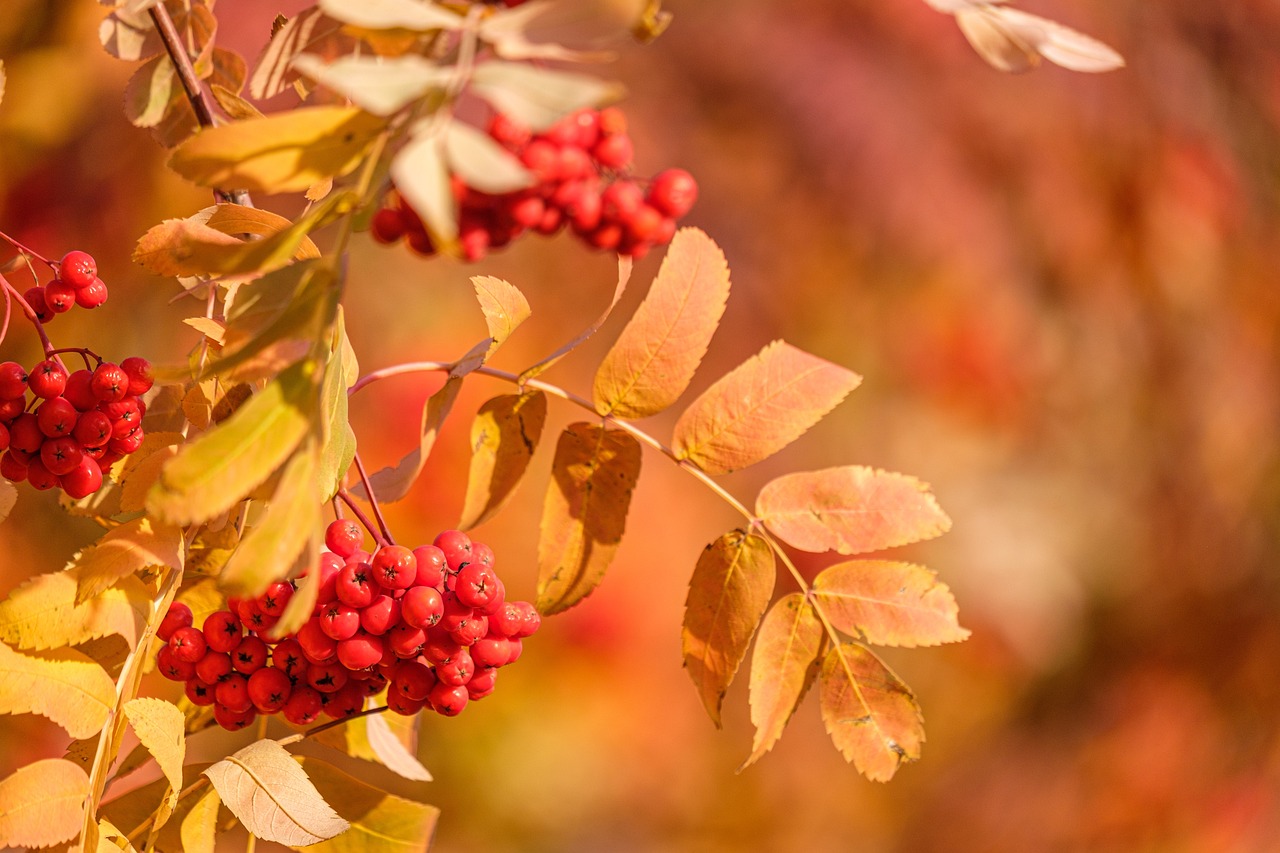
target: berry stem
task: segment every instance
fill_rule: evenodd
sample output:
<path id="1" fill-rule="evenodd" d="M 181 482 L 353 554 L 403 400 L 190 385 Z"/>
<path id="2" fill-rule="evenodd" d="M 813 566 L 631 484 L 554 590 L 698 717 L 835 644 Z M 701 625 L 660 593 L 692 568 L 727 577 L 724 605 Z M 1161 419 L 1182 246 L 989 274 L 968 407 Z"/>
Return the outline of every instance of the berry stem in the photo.
<path id="1" fill-rule="evenodd" d="M 7 242 L 15 248 L 21 253 L 26 256 L 34 258 L 49 266 L 56 273 L 59 269 L 59 264 L 31 249 L 3 232 L 0 232 L 0 238 Z"/>
<path id="2" fill-rule="evenodd" d="M 87 369 L 93 370 L 88 358 L 92 357 L 100 366 L 105 360 L 99 355 L 87 348 L 73 347 L 67 348 L 60 348 L 45 352 L 48 357 L 66 353 L 75 353 L 80 354 L 85 363 Z"/>
<path id="3" fill-rule="evenodd" d="M 378 501 L 358 452 L 353 455 L 353 460 L 356 467 L 381 533 L 381 538 L 384 544 L 394 545 L 395 544 L 384 518 Z M 380 538 L 371 528 L 369 532 L 374 533 L 375 538 Z"/>
<path id="4" fill-rule="evenodd" d="M 389 706 L 380 706 L 372 708 L 367 708 L 348 716 L 328 722 L 304 731 L 277 740 L 281 746 L 288 746 L 306 739 L 359 718 L 383 713 L 389 710 Z"/>
<path id="5" fill-rule="evenodd" d="M 55 349 L 44 328 L 37 314 L 24 297 L 4 276 L 0 274 L 0 284 L 11 297 L 19 304 L 27 318 L 34 326 L 41 341 L 46 358 L 53 358 L 61 365 L 61 360 L 55 354 Z"/>
<path id="6" fill-rule="evenodd" d="M 357 519 L 376 541 L 381 541 L 381 533 L 355 502 L 354 499 L 344 487 L 335 494 L 335 498 L 340 498 L 351 510 Z"/>

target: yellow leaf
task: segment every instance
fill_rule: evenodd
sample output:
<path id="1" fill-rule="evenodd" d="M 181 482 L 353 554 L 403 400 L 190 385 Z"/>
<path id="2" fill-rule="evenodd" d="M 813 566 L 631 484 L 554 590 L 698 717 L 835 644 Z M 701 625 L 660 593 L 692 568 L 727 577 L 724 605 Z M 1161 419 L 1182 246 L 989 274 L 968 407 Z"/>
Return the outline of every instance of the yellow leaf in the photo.
<path id="1" fill-rule="evenodd" d="M 177 803 L 177 795 L 182 787 L 182 770 L 185 758 L 185 719 L 182 711 L 170 702 L 153 698 L 138 698 L 123 705 L 124 712 L 140 742 L 153 756 L 170 785 L 169 791 L 157 812 L 155 826 L 163 826 L 168 819 Z"/>
<path id="2" fill-rule="evenodd" d="M 365 733 L 371 753 L 378 761 L 401 777 L 416 781 L 432 781 L 432 776 L 416 755 L 418 717 L 384 713 L 365 718 Z"/>
<path id="3" fill-rule="evenodd" d="M 290 754 L 274 740 L 259 740 L 209 767 L 204 771 L 227 806 L 252 834 L 263 840 L 289 845 L 305 846 L 329 839 L 350 828 L 350 824 L 335 813 Z"/>
<path id="4" fill-rule="evenodd" d="M 490 276 L 473 276 L 471 280 L 481 307 L 492 342 L 487 350 L 490 357 L 510 336 L 513 331 L 532 314 L 527 300 L 519 289 L 504 280 Z"/>
<path id="5" fill-rule="evenodd" d="M 21 653 L 0 642 L 0 714 L 34 713 L 47 717 L 65 729 L 74 739 L 88 738 L 101 730 L 115 705 L 115 684 L 100 666 L 82 653 L 67 648 Z"/>
<path id="6" fill-rule="evenodd" d="M 351 822 L 350 830 L 330 840 L 305 848 L 308 853 L 425 853 L 431 845 L 440 809 L 378 790 L 338 770 L 327 763 L 309 757 L 302 759 L 302 766 L 324 798 L 336 803 L 343 816 Z"/>
<path id="7" fill-rule="evenodd" d="M 341 107 L 305 107 L 286 112 L 202 130 L 178 147 L 169 161 L 170 167 L 184 177 L 203 186 L 236 188 L 269 193 L 301 191 L 326 178 L 346 175 L 358 166 L 369 146 L 385 126 L 385 121 L 355 108 Z"/>
<path id="8" fill-rule="evenodd" d="M 860 560 L 836 564 L 825 569 L 815 580 L 813 586 L 815 603 L 837 629 L 872 644 L 912 647 L 962 641 L 971 633 L 957 624 L 958 607 L 948 587 L 937 580 L 935 574 L 925 567 L 905 562 L 870 560 Z"/>
<path id="9" fill-rule="evenodd" d="M 7 480 L 0 480 L 0 522 L 4 521 L 12 510 L 16 503 L 18 493 L 14 484 Z"/>
<path id="10" fill-rule="evenodd" d="M 200 797 L 181 822 L 180 836 L 184 853 L 214 853 L 216 844 L 217 821 L 221 800 L 216 790 L 211 789 Z"/>
<path id="11" fill-rule="evenodd" d="M 780 737 L 788 721 L 818 672 L 820 651 L 823 640 L 823 628 L 812 608 L 801 593 L 791 593 L 778 600 L 766 615 L 758 630 L 750 677 L 750 698 L 751 720 L 756 729 L 753 741 L 753 752 L 739 770 L 751 765 L 771 749 Z"/>
<path id="12" fill-rule="evenodd" d="M 76 572 L 78 577 L 77 604 L 89 600 L 119 580 L 150 566 L 165 566 L 179 570 L 183 564 L 183 546 L 182 533 L 179 528 L 158 523 L 146 517 L 140 517 L 109 531 L 102 539 L 75 555 L 65 569 Z"/>
<path id="13" fill-rule="evenodd" d="M 151 605 L 151 594 L 136 576 L 126 577 L 90 600 L 78 603 L 79 574 L 73 570 L 37 576 L 11 592 L 0 604 L 0 641 L 20 648 L 43 649 L 75 644 L 117 633 L 133 648 L 147 621 Z"/>
<path id="14" fill-rule="evenodd" d="M 541 436 L 547 411 L 546 394 L 539 390 L 530 390 L 520 395 L 502 395 L 489 400 L 480 407 L 471 426 L 471 456 L 464 507 L 458 527 L 465 530 L 482 523 L 495 515 L 507 502 L 525 474 Z"/>
<path id="15" fill-rule="evenodd" d="M 89 792 L 89 777 L 82 768 L 64 759 L 46 759 L 24 766 L 0 782 L 0 846 L 7 845 L 30 847 L 43 847 L 68 841 L 75 837 L 80 827 L 84 802 Z"/>
<path id="16" fill-rule="evenodd" d="M 871 781 L 889 781 L 903 763 L 918 760 L 925 737 L 920 709 L 910 689 L 867 648 L 852 643 L 843 643 L 831 648 L 823 662 L 821 676 L 821 709 L 825 727 L 841 754 Z"/>

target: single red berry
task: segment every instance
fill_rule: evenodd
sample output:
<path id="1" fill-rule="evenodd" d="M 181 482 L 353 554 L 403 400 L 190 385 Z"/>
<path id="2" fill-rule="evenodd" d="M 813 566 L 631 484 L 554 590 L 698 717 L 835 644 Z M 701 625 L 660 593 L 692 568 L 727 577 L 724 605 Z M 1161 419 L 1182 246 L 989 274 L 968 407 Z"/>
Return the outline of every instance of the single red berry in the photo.
<path id="1" fill-rule="evenodd" d="M 362 685 L 355 681 L 350 681 L 339 690 L 330 696 L 328 702 L 323 705 L 323 713 L 333 719 L 343 719 L 359 713 L 364 707 L 365 694 Z"/>
<path id="2" fill-rule="evenodd" d="M 344 564 L 337 554 L 325 552 L 321 554 L 316 571 L 320 572 L 320 583 L 317 598 L 316 612 L 323 605 L 336 600 L 336 584 L 338 576 Z"/>
<path id="3" fill-rule="evenodd" d="M 338 599 L 352 608 L 361 608 L 368 605 L 380 591 L 377 584 L 372 580 L 372 568 L 368 562 L 348 562 L 338 576 L 335 587 Z"/>
<path id="4" fill-rule="evenodd" d="M 461 255 L 464 260 L 471 262 L 479 261 L 486 256 L 491 246 L 492 240 L 487 225 L 480 223 L 467 223 L 459 226 L 458 243 Z"/>
<path id="5" fill-rule="evenodd" d="M 440 681 L 430 692 L 428 696 L 428 702 L 437 713 L 446 716 L 456 716 L 464 710 L 469 700 L 469 696 L 465 686 L 453 686 Z"/>
<path id="6" fill-rule="evenodd" d="M 55 397 L 41 404 L 36 410 L 38 425 L 44 435 L 52 438 L 56 438 L 71 435 L 76 426 L 79 414 L 71 402 L 64 397 Z"/>
<path id="7" fill-rule="evenodd" d="M 515 633 L 510 635 L 513 638 L 520 638 L 531 636 L 539 629 L 541 622 L 540 614 L 531 602 L 515 602 L 515 607 L 520 617 L 521 623 L 519 628 Z"/>
<path id="8" fill-rule="evenodd" d="M 201 660 L 206 655 L 207 645 L 203 635 L 200 630 L 193 627 L 187 626 L 175 630 L 168 641 L 168 645 L 174 657 L 178 660 L 194 664 Z"/>
<path id="9" fill-rule="evenodd" d="M 491 567 L 473 561 L 459 572 L 455 586 L 455 595 L 461 604 L 474 608 L 482 608 L 488 606 L 497 596 L 499 589 L 498 578 Z"/>
<path id="10" fill-rule="evenodd" d="M 217 702 L 233 711 L 242 712 L 252 709 L 252 702 L 248 694 L 248 679 L 243 674 L 232 672 L 224 677 L 217 685 L 215 689 L 215 697 Z"/>
<path id="11" fill-rule="evenodd" d="M 0 400 L 0 422 L 7 424 L 16 418 L 25 411 L 26 401 L 24 398 Z"/>
<path id="12" fill-rule="evenodd" d="M 360 626 L 360 615 L 359 610 L 339 601 L 330 604 L 322 611 L 319 621 L 320 629 L 329 637 L 336 641 L 345 640 L 355 635 Z"/>
<path id="13" fill-rule="evenodd" d="M 504 114 L 497 113 L 490 119 L 488 130 L 491 137 L 496 141 L 512 150 L 519 149 L 528 144 L 532 136 L 532 132 L 528 127 L 517 122 Z"/>
<path id="14" fill-rule="evenodd" d="M 280 669 L 292 677 L 298 675 L 307 663 L 300 643 L 294 638 L 285 638 L 275 645 L 271 654 L 272 665 Z"/>
<path id="15" fill-rule="evenodd" d="M 292 683 L 286 673 L 274 668 L 263 668 L 254 672 L 248 682 L 247 689 L 249 697 L 256 709 L 263 714 L 274 714 L 282 709 L 290 697 L 292 690 Z"/>
<path id="16" fill-rule="evenodd" d="M 364 537 L 363 530 L 355 521 L 348 519 L 339 519 L 330 523 L 326 529 L 325 536 L 325 543 L 329 550 L 346 560 L 363 546 Z"/>
<path id="17" fill-rule="evenodd" d="M 373 578 L 383 587 L 389 589 L 406 589 L 413 585 L 417 572 L 417 561 L 412 551 L 405 547 L 397 545 L 389 545 L 381 548 L 374 554 L 371 565 Z"/>
<path id="18" fill-rule="evenodd" d="M 456 530 L 446 530 L 437 535 L 433 544 L 443 552 L 449 571 L 455 573 L 471 560 L 471 542 L 469 537 L 463 532 Z"/>
<path id="19" fill-rule="evenodd" d="M 433 664 L 438 665 L 448 663 L 462 650 L 462 646 L 447 632 L 433 630 L 427 633 L 427 642 L 422 648 L 422 655 Z"/>
<path id="20" fill-rule="evenodd" d="M 47 359 L 34 366 L 28 376 L 28 387 L 38 398 L 51 399 L 61 396 L 66 386 L 68 375 L 65 369 L 56 361 L 52 359 Z"/>
<path id="21" fill-rule="evenodd" d="M 54 313 L 47 303 L 45 288 L 37 284 L 25 291 L 23 297 L 41 323 L 47 323 L 53 318 Z"/>
<path id="22" fill-rule="evenodd" d="M 102 305 L 108 298 L 108 290 L 105 284 L 99 279 L 95 279 L 90 285 L 76 290 L 76 302 L 78 306 L 87 309 L 94 309 Z"/>
<path id="23" fill-rule="evenodd" d="M 83 455 L 77 467 L 68 473 L 61 476 L 60 484 L 65 493 L 73 499 L 78 500 L 96 492 L 101 487 L 103 480 L 102 469 L 98 461 L 87 455 Z"/>
<path id="24" fill-rule="evenodd" d="M 213 705 L 215 701 L 214 692 L 214 688 L 198 679 L 186 681 L 184 691 L 189 701 L 198 706 L 206 706 Z"/>
<path id="25" fill-rule="evenodd" d="M 367 606 L 360 611 L 359 616 L 360 624 L 363 630 L 370 634 L 383 635 L 392 627 L 401 621 L 402 606 L 400 601 L 388 595 L 383 594 L 378 596 Z"/>
<path id="26" fill-rule="evenodd" d="M 630 165 L 634 156 L 634 147 L 629 135 L 620 133 L 601 138 L 591 149 L 591 154 L 600 165 L 608 169 L 619 170 L 623 169 Z"/>
<path id="27" fill-rule="evenodd" d="M 134 396 L 140 396 L 146 393 L 154 384 L 153 367 L 147 359 L 136 356 L 127 358 L 119 364 L 126 374 L 129 380 L 128 393 Z"/>
<path id="28" fill-rule="evenodd" d="M 48 470 L 39 457 L 35 457 L 29 463 L 27 469 L 27 481 L 34 488 L 40 491 L 47 490 L 60 485 L 59 477 Z"/>
<path id="29" fill-rule="evenodd" d="M 478 668 L 500 667 L 505 665 L 510 655 L 510 641 L 505 637 L 492 633 L 477 641 L 470 649 L 470 655 Z"/>
<path id="30" fill-rule="evenodd" d="M 399 658 L 413 658 L 419 654 L 427 640 L 426 633 L 421 629 L 405 624 L 401 624 L 391 629 L 386 635 L 388 645 Z"/>
<path id="31" fill-rule="evenodd" d="M 45 437 L 39 426 L 37 416 L 33 413 L 23 413 L 10 424 L 11 447 L 29 453 L 37 453 L 44 441 Z"/>
<path id="32" fill-rule="evenodd" d="M 256 636 L 251 635 L 244 637 L 231 654 L 233 668 L 237 671 L 246 675 L 252 674 L 265 666 L 268 656 L 268 650 L 264 641 Z"/>
<path id="33" fill-rule="evenodd" d="M 534 139 L 523 150 L 519 155 L 519 159 L 534 175 L 539 182 L 543 183 L 556 180 L 558 176 L 560 158 L 557 146 L 551 142 L 544 139 Z"/>
<path id="34" fill-rule="evenodd" d="M 456 592 L 446 592 L 443 597 L 444 612 L 437 626 L 442 630 L 449 632 L 455 631 L 467 621 L 475 617 L 475 611 L 473 607 L 462 602 L 457 596 Z"/>
<path id="35" fill-rule="evenodd" d="M 587 178 L 595 174 L 595 168 L 590 154 L 580 146 L 573 145 L 562 147 L 559 151 L 558 174 L 561 181 L 569 181 Z"/>
<path id="36" fill-rule="evenodd" d="M 375 696 L 386 689 L 388 681 L 385 675 L 376 670 L 367 670 L 360 673 L 362 682 L 364 686 L 364 692 L 366 696 Z"/>
<path id="37" fill-rule="evenodd" d="M 181 660 L 175 657 L 173 651 L 170 646 L 166 645 L 161 647 L 157 655 L 157 668 L 164 677 L 173 681 L 187 681 L 195 677 L 195 669 L 193 663 Z"/>
<path id="38" fill-rule="evenodd" d="M 124 456 L 134 452 L 140 447 L 145 436 L 143 429 L 139 428 L 122 437 L 113 437 L 109 442 L 107 446 L 113 452 Z"/>
<path id="39" fill-rule="evenodd" d="M 430 257 L 436 254 L 437 250 L 428 233 L 423 230 L 413 230 L 408 232 L 408 237 L 407 242 L 411 250 L 417 254 L 424 257 Z"/>
<path id="40" fill-rule="evenodd" d="M 75 439 L 68 437 L 46 439 L 41 446 L 40 457 L 42 463 L 52 474 L 58 477 L 69 473 L 77 468 L 83 456 L 83 451 L 80 445 Z"/>
<path id="41" fill-rule="evenodd" d="M 608 251 L 616 249 L 622 240 L 623 232 L 622 226 L 615 222 L 606 222 L 602 220 L 600 225 L 589 233 L 582 235 L 587 243 L 595 248 Z"/>
<path id="42" fill-rule="evenodd" d="M 659 226 L 650 238 L 650 242 L 654 245 L 660 246 L 669 244 L 672 240 L 676 232 L 676 225 L 675 220 L 669 217 L 664 217 L 661 221 Z"/>
<path id="43" fill-rule="evenodd" d="M 99 402 L 93 393 L 91 385 L 92 372 L 86 369 L 81 369 L 70 373 L 63 395 L 78 411 L 83 412 L 96 408 Z"/>
<path id="44" fill-rule="evenodd" d="M 27 374 L 23 366 L 15 362 L 7 361 L 0 364 L 0 399 L 7 400 L 22 399 L 27 391 Z"/>
<path id="45" fill-rule="evenodd" d="M 429 628 L 435 626 L 444 614 L 444 602 L 440 593 L 433 587 L 415 586 L 406 591 L 401 601 L 401 617 L 405 624 L 418 628 Z"/>
<path id="46" fill-rule="evenodd" d="M 507 666 L 514 663 L 521 657 L 523 646 L 523 639 L 512 639 L 510 642 L 510 654 L 507 660 Z"/>
<path id="47" fill-rule="evenodd" d="M 435 587 L 443 591 L 444 585 L 444 579 L 448 564 L 443 551 L 435 545 L 426 545 L 413 549 L 417 565 L 416 586 Z"/>
<path id="48" fill-rule="evenodd" d="M 174 631 L 180 628 L 193 626 L 193 615 L 189 606 L 182 602 L 174 601 L 170 605 L 164 617 L 157 628 L 156 635 L 161 641 L 168 642 Z"/>
<path id="49" fill-rule="evenodd" d="M 83 448 L 90 449 L 104 447 L 112 438 L 112 425 L 110 419 L 103 413 L 95 410 L 84 412 L 79 415 L 75 424 L 72 434 L 76 441 L 80 443 Z"/>
<path id="50" fill-rule="evenodd" d="M 436 677 L 440 682 L 454 686 L 461 686 L 466 684 L 471 678 L 475 671 L 475 664 L 468 650 L 464 648 L 452 657 L 450 661 L 435 666 Z"/>
<path id="51" fill-rule="evenodd" d="M 522 609 L 516 607 L 516 602 L 507 602 L 489 616 L 490 633 L 509 638 L 516 635 L 522 628 L 524 615 Z"/>
<path id="52" fill-rule="evenodd" d="M 468 694 L 470 701 L 475 701 L 490 695 L 494 690 L 496 685 L 497 669 L 491 668 L 476 672 L 466 684 Z"/>
<path id="53" fill-rule="evenodd" d="M 314 663 L 322 663 L 333 660 L 336 656 L 336 647 L 337 641 L 325 633 L 318 618 L 313 617 L 300 628 L 296 636 L 297 641 L 309 662 Z"/>
<path id="54" fill-rule="evenodd" d="M 223 610 L 214 613 L 207 617 L 204 623 L 203 631 L 208 648 L 218 652 L 227 653 L 234 651 L 243 638 L 241 623 L 237 616 L 229 611 Z"/>
<path id="55" fill-rule="evenodd" d="M 49 310 L 56 314 L 65 313 L 76 305 L 76 290 L 68 283 L 60 279 L 53 279 L 45 288 L 44 293 L 45 303 Z"/>
<path id="56" fill-rule="evenodd" d="M 112 402 L 121 400 L 128 395 L 129 377 L 120 366 L 109 362 L 104 362 L 94 370 L 91 380 L 91 389 L 97 399 L 101 402 Z"/>
<path id="57" fill-rule="evenodd" d="M 384 647 L 382 637 L 360 631 L 353 636 L 338 643 L 337 654 L 338 660 L 349 670 L 362 670 L 373 666 L 379 662 L 383 656 Z"/>
<path id="58" fill-rule="evenodd" d="M 394 713 L 405 716 L 411 716 L 418 713 L 423 709 L 425 702 L 411 700 L 401 694 L 394 692 L 388 692 L 386 699 L 387 707 Z"/>
<path id="59" fill-rule="evenodd" d="M 229 654 L 209 650 L 195 665 L 195 671 L 198 678 L 207 684 L 214 685 L 233 672 L 233 668 L 231 658 Z"/>
<path id="60" fill-rule="evenodd" d="M 548 207 L 545 211 L 542 219 L 537 225 L 534 230 L 541 234 L 550 236 L 559 231 L 565 223 L 565 219 L 563 211 L 559 208 L 555 207 Z"/>
<path id="61" fill-rule="evenodd" d="M 0 451 L 5 451 L 9 446 L 10 440 L 9 428 L 2 423 L 0 423 Z"/>
<path id="62" fill-rule="evenodd" d="M 258 609 L 265 615 L 277 617 L 282 614 L 286 605 L 294 593 L 294 587 L 288 581 L 280 581 L 270 584 L 267 589 L 257 600 Z"/>
<path id="63" fill-rule="evenodd" d="M 243 711 L 234 711 L 219 702 L 214 703 L 214 719 L 219 726 L 228 731 L 240 731 L 252 724 L 256 717 L 256 713 L 251 706 Z"/>
<path id="64" fill-rule="evenodd" d="M 628 180 L 620 180 L 613 183 L 601 193 L 601 215 L 604 220 L 624 225 L 630 221 L 644 203 L 643 192 L 635 182 Z"/>
<path id="65" fill-rule="evenodd" d="M 308 725 L 314 722 L 319 718 L 322 707 L 321 695 L 312 688 L 304 684 L 299 684 L 294 686 L 288 699 L 283 707 L 282 712 L 286 720 L 295 725 Z"/>
<path id="66" fill-rule="evenodd" d="M 489 633 L 488 617 L 476 611 L 473 616 L 460 623 L 457 627 L 450 631 L 450 635 L 462 646 L 470 646 Z"/>
<path id="67" fill-rule="evenodd" d="M 79 250 L 74 250 L 65 254 L 60 264 L 60 277 L 74 288 L 82 288 L 90 286 L 97 276 L 97 268 L 95 259 L 87 253 Z"/>
<path id="68" fill-rule="evenodd" d="M 370 232 L 375 241 L 384 244 L 391 244 L 396 242 L 404 236 L 405 230 L 404 223 L 399 211 L 389 208 L 382 208 L 376 212 L 372 218 Z"/>
<path id="69" fill-rule="evenodd" d="M 434 671 L 420 662 L 407 660 L 396 665 L 391 673 L 388 695 L 395 693 L 414 701 L 423 701 L 437 681 Z"/>
<path id="70" fill-rule="evenodd" d="M 627 235 L 630 240 L 637 244 L 650 241 L 660 228 L 664 220 L 662 213 L 649 204 L 641 204 L 627 221 L 626 228 Z"/>
<path id="71" fill-rule="evenodd" d="M 347 682 L 350 676 L 349 671 L 337 661 L 330 663 L 309 665 L 305 678 L 309 685 L 322 693 L 334 693 L 343 687 Z"/>
<path id="72" fill-rule="evenodd" d="M 21 482 L 27 479 L 28 466 L 16 457 L 12 449 L 0 456 L 0 476 L 12 482 Z"/>

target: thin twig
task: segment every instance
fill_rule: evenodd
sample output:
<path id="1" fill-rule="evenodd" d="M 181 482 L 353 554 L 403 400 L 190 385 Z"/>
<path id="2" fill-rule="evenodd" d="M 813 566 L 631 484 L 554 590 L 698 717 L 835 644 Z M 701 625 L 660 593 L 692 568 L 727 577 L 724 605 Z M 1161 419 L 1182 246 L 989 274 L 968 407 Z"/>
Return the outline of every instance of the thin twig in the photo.
<path id="1" fill-rule="evenodd" d="M 379 540 L 380 532 L 374 524 L 365 514 L 355 502 L 349 491 L 341 487 L 335 495 L 335 498 L 340 498 L 348 507 L 364 527 L 375 540 Z"/>
<path id="2" fill-rule="evenodd" d="M 28 320 L 33 324 L 42 343 L 42 346 L 47 358 L 53 358 L 61 365 L 61 359 L 55 355 L 51 355 L 55 349 L 44 328 L 43 324 L 34 310 L 24 297 L 4 276 L 0 274 L 0 284 L 12 297 L 22 309 Z"/>
<path id="3" fill-rule="evenodd" d="M 353 455 L 353 461 L 356 467 L 378 525 L 380 531 L 385 544 L 394 545 L 395 543 L 383 516 L 377 498 L 358 452 Z"/>

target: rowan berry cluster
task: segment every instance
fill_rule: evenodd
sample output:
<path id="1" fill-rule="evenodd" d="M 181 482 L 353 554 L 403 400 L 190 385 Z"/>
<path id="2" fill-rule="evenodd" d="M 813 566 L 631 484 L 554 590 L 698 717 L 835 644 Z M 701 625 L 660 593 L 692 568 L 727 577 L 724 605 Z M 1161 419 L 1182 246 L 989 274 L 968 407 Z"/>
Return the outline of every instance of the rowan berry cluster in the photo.
<path id="1" fill-rule="evenodd" d="M 175 601 L 156 633 L 167 644 L 158 651 L 157 666 L 165 678 L 186 683 L 186 695 L 195 705 L 213 705 L 215 721 L 228 730 L 244 728 L 260 714 L 281 713 L 292 724 L 309 725 L 323 714 L 337 720 L 362 711 L 366 698 L 386 691 L 386 704 L 395 712 L 409 716 L 427 707 L 447 717 L 459 714 L 468 703 L 493 693 L 498 669 L 520 658 L 523 639 L 538 629 L 541 618 L 529 602 L 506 602 L 504 585 L 493 570 L 493 550 L 456 529 L 440 533 L 431 545 L 410 548 L 384 544 L 372 553 L 362 549 L 363 531 L 353 521 L 337 520 L 326 529 L 326 550 L 318 564 L 320 592 L 310 618 L 295 634 L 273 640 L 270 633 L 296 589 L 291 581 L 274 582 L 258 599 L 231 599 L 228 609 L 209 615 L 201 628 L 194 627 L 190 608 Z"/>
<path id="2" fill-rule="evenodd" d="M 58 265 L 58 276 L 46 285 L 34 285 L 22 295 L 41 323 L 47 323 L 57 314 L 64 313 L 76 305 L 88 309 L 97 308 L 108 299 L 107 287 L 98 276 L 96 261 L 91 255 L 82 251 L 74 250 L 65 255 Z"/>
<path id="3" fill-rule="evenodd" d="M 39 491 L 58 486 L 69 496 L 78 500 L 98 490 L 103 483 L 103 471 L 116 461 L 139 448 L 143 440 L 142 421 L 146 407 L 140 398 L 153 386 L 151 363 L 141 357 L 131 357 L 118 364 L 100 361 L 94 370 L 84 369 L 69 373 L 55 355 L 36 364 L 29 372 L 17 362 L 0 362 L 0 458 L 0 476 L 13 482 L 27 481 Z"/>
<path id="4" fill-rule="evenodd" d="M 645 182 L 630 176 L 634 148 L 622 112 L 616 108 L 577 111 L 539 135 L 501 113 L 490 120 L 489 135 L 517 156 L 538 181 L 534 187 L 496 196 L 469 187 L 456 175 L 453 179 L 453 195 L 459 206 L 459 248 L 464 259 L 475 262 L 529 230 L 550 236 L 567 227 L 593 248 L 612 251 L 638 259 L 655 246 L 668 244 L 676 231 L 676 221 L 689 212 L 697 197 L 697 181 L 684 169 L 666 169 Z M 371 225 L 374 238 L 384 244 L 404 239 L 413 250 L 428 257 L 437 251 L 422 220 L 405 199 L 392 194 L 387 205 L 376 213 Z"/>

